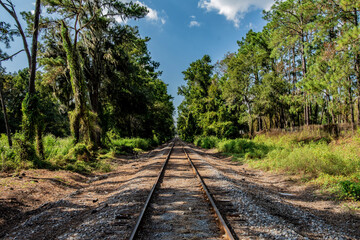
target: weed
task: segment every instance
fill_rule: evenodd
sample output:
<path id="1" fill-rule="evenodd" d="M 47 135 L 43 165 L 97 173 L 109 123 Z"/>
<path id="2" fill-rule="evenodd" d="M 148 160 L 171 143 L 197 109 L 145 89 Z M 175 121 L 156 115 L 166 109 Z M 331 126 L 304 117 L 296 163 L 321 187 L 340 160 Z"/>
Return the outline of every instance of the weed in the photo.
<path id="1" fill-rule="evenodd" d="M 358 182 L 354 182 L 347 180 L 346 181 L 342 181 L 339 183 L 341 191 L 341 197 L 346 198 L 348 198 L 356 200 L 360 200 L 360 183 Z"/>
<path id="2" fill-rule="evenodd" d="M 218 150 L 221 152 L 231 153 L 238 154 L 238 157 L 242 157 L 246 159 L 261 159 L 265 157 L 269 152 L 272 148 L 272 147 L 263 143 L 256 142 L 252 140 L 246 139 L 234 139 L 230 140 L 224 140 L 219 142 L 218 145 Z"/>
<path id="3" fill-rule="evenodd" d="M 360 133 L 350 136 L 344 138 L 334 139 L 329 138 L 325 133 L 319 132 L 304 131 L 299 133 L 293 133 L 265 134 L 257 136 L 252 140 L 246 139 L 242 139 L 222 140 L 218 142 L 217 147 L 219 151 L 233 156 L 233 160 L 243 163 L 247 163 L 254 168 L 259 168 L 272 171 L 281 171 L 300 176 L 301 181 L 316 184 L 322 188 L 324 192 L 335 194 L 340 198 L 348 198 L 360 200 Z"/>
<path id="4" fill-rule="evenodd" d="M 208 149 L 215 148 L 217 145 L 219 141 L 219 139 L 217 137 L 213 136 L 208 136 L 204 137 L 200 136 L 201 137 L 196 137 L 194 141 L 194 144 L 197 146 Z"/>

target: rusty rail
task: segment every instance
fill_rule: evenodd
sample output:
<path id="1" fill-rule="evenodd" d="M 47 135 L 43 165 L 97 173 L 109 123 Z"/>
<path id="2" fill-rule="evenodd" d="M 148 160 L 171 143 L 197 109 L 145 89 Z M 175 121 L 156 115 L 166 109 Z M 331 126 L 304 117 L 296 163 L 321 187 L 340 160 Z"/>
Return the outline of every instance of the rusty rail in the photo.
<path id="1" fill-rule="evenodd" d="M 166 159 L 156 180 L 148 196 L 144 206 L 138 218 L 135 226 L 129 239 L 130 240 L 136 239 L 135 238 L 138 232 L 139 227 L 143 220 L 143 218 L 150 202 L 152 198 L 154 192 L 156 188 L 159 184 L 162 177 L 164 173 L 165 168 L 168 162 L 174 146 L 175 145 L 175 141 L 174 141 L 168 154 Z"/>
<path id="2" fill-rule="evenodd" d="M 217 217 L 218 223 L 221 229 L 225 235 L 225 238 L 230 240 L 234 240 L 236 239 L 230 229 L 227 225 L 219 210 L 216 205 L 214 200 L 207 187 L 201 176 L 196 167 L 189 156 L 184 147 L 183 146 L 183 150 L 196 176 L 199 180 L 201 183 L 202 188 L 214 211 Z"/>
<path id="3" fill-rule="evenodd" d="M 213 209 L 217 218 L 218 223 L 226 239 L 232 240 L 236 239 L 226 223 L 215 203 L 215 202 L 202 178 L 197 169 L 190 158 L 184 147 L 182 147 L 183 150 L 196 176 L 199 180 L 201 184 L 202 190 L 203 190 Z M 138 233 L 139 228 L 143 220 L 143 218 L 152 198 L 156 188 L 157 188 L 164 174 L 166 166 L 170 158 L 173 148 L 176 142 L 174 141 L 158 176 L 150 192 L 139 216 L 129 239 L 130 240 L 134 240 Z"/>

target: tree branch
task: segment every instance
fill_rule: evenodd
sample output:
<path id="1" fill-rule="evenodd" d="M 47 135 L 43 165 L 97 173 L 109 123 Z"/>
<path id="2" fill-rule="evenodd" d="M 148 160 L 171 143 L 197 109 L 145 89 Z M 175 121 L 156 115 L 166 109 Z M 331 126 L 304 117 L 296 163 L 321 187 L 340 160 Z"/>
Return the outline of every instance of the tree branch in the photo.
<path id="1" fill-rule="evenodd" d="M 28 59 L 28 63 L 30 69 L 31 67 L 31 57 L 27 41 L 26 37 L 19 20 L 16 13 L 14 6 L 10 0 L 6 1 L 9 3 L 7 4 L 6 4 L 1 0 L 0 0 L 0 4 L 12 17 L 15 20 L 16 24 L 15 24 L 22 38 L 23 43 L 24 47 L 24 51 L 25 51 Z"/>
<path id="2" fill-rule="evenodd" d="M 0 62 L 6 61 L 12 58 L 18 54 L 24 51 L 24 49 L 23 49 L 21 50 L 20 50 L 14 54 L 5 58 L 0 59 Z"/>

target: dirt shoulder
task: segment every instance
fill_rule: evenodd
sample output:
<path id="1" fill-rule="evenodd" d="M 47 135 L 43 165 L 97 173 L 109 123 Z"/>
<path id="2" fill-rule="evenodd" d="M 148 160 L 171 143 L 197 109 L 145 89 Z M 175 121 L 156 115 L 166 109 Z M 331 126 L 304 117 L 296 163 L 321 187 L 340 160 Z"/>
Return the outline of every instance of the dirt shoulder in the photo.
<path id="1" fill-rule="evenodd" d="M 333 196 L 323 193 L 320 188 L 312 184 L 306 183 L 302 180 L 301 176 L 292 175 L 281 173 L 268 172 L 251 168 L 246 164 L 242 164 L 232 161 L 231 157 L 225 156 L 219 153 L 215 149 L 207 150 L 202 149 L 192 146 L 197 149 L 197 153 L 208 157 L 212 164 L 223 172 L 233 176 L 237 176 L 236 178 L 241 180 L 243 185 L 248 187 L 254 197 L 265 192 L 272 195 L 278 196 L 278 198 L 287 203 L 311 213 L 319 217 L 329 224 L 340 228 L 350 233 L 360 239 L 360 202 L 350 201 L 342 201 L 337 199 Z"/>
<path id="2" fill-rule="evenodd" d="M 17 173 L 10 174 L 0 173 L 0 180 L 0 236 L 4 234 L 8 229 L 13 227 L 16 223 L 20 221 L 36 209 L 47 203 L 56 201 L 65 197 L 75 191 L 89 186 L 88 182 L 91 176 L 86 176 L 75 173 L 64 171 L 34 170 L 28 170 Z"/>
<path id="3" fill-rule="evenodd" d="M 30 217 L 39 213 L 44 209 L 48 208 L 51 204 L 66 198 L 75 196 L 77 202 L 81 203 L 86 209 L 90 211 L 98 206 L 98 204 L 106 200 L 121 184 L 125 182 L 141 169 L 144 164 L 144 158 L 150 157 L 146 153 L 141 156 L 136 157 L 130 157 L 122 156 L 113 159 L 111 163 L 113 171 L 109 173 L 95 173 L 91 175 L 84 175 L 72 172 L 64 171 L 51 171 L 42 169 L 32 170 L 25 170 L 18 173 L 0 173 L 0 238 L 10 231 L 16 226 L 23 222 Z M 157 151 L 151 151 L 152 155 L 157 154 Z"/>

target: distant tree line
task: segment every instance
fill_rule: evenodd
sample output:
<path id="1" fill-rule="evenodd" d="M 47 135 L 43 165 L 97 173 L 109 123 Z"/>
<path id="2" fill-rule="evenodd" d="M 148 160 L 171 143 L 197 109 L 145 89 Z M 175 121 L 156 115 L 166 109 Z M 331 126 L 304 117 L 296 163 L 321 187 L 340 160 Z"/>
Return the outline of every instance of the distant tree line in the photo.
<path id="1" fill-rule="evenodd" d="M 10 142 L 12 133 L 19 132 L 24 134 L 26 141 L 36 143 L 38 154 L 42 156 L 42 135 L 48 133 L 62 137 L 72 134 L 75 142 L 83 142 L 97 148 L 103 146 L 108 132 L 114 133 L 121 137 L 129 137 L 156 138 L 159 142 L 168 139 L 174 134 L 172 97 L 167 93 L 167 86 L 160 78 L 161 72 L 157 71 L 160 64 L 152 60 L 147 47 L 148 38 L 141 38 L 137 28 L 124 24 L 129 19 L 137 19 L 145 17 L 149 10 L 137 3 L 105 0 L 48 0 L 36 1 L 35 11 L 18 14 L 12 0 L 0 0 L 0 4 L 4 8 L 15 23 L 14 27 L 6 22 L 0 22 L 0 41 L 9 48 L 14 37 L 20 37 L 23 41 L 23 48 L 28 58 L 29 67 L 14 73 L 7 73 L 5 68 L 1 67 L 0 78 L 0 89 L 3 113 L 0 117 L 0 134 L 8 132 Z M 12 54 L 0 49 L 0 63 L 12 59 L 17 53 Z M 23 17 L 27 23 L 27 27 L 23 28 L 18 17 Z M 28 42 L 30 37 L 32 37 L 31 48 Z"/>
<path id="2" fill-rule="evenodd" d="M 264 13 L 264 18 L 268 22 L 261 32 L 249 31 L 243 39 L 238 42 L 239 50 L 235 53 L 228 53 L 220 63 L 212 64 L 208 55 L 190 64 L 189 68 L 183 72 L 186 85 L 179 87 L 179 94 L 185 98 L 179 107 L 178 132 L 183 139 L 190 141 L 197 135 L 213 135 L 227 138 L 236 137 L 243 133 L 253 134 L 257 131 L 274 128 L 282 128 L 315 124 L 325 125 L 343 123 L 350 123 L 354 129 L 360 122 L 360 2 L 353 0 L 288 0 L 284 1 L 276 1 L 270 10 Z"/>

